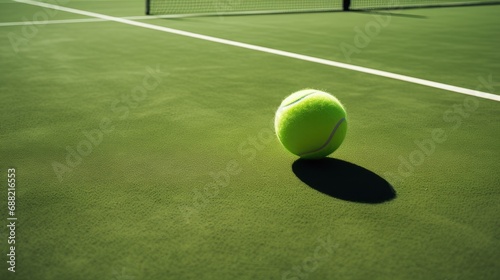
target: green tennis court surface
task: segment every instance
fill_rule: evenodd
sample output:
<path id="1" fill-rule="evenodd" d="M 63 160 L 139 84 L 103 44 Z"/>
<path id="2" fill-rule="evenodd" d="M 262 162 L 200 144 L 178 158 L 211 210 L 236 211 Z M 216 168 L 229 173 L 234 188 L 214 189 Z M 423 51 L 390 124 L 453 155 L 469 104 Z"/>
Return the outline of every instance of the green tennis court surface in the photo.
<path id="1" fill-rule="evenodd" d="M 499 5 L 361 12 L 299 13 L 292 14 L 171 18 L 145 18 L 143 1 L 61 1 L 51 3 L 76 10 L 72 12 L 5 0 L 0 0 L 0 180 L 1 184 L 0 279 L 302 279 L 500 279 L 500 126 L 500 35 Z M 287 95 L 303 88 L 315 88 L 335 94 L 347 109 L 349 128 L 343 146 L 324 161 L 300 161 L 282 147 L 273 133 L 274 112 Z M 486 98 L 337 67 L 301 59 L 299 55 L 374 69 L 489 94 Z M 8 177 L 15 173 L 15 210 L 9 209 Z M 162 27 L 189 32 L 190 36 L 175 35 Z M 215 39 L 226 39 L 245 47 L 223 44 Z M 143 27 L 119 21 L 131 17 Z M 12 253 L 11 246 L 15 246 L 15 264 L 9 263 Z M 279 55 L 271 51 L 285 51 L 293 56 Z M 199 33 L 215 40 L 194 38 Z M 247 46 L 266 47 L 262 52 Z"/>

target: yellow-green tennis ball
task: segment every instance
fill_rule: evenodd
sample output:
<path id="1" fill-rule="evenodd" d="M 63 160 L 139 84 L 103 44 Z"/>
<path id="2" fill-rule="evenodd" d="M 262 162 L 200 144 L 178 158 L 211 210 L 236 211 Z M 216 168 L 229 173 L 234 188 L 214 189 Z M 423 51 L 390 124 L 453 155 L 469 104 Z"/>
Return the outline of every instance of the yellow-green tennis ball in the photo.
<path id="1" fill-rule="evenodd" d="M 285 148 L 292 153 L 304 159 L 316 159 L 326 157 L 338 149 L 346 135 L 347 129 L 346 110 L 336 97 L 322 91 L 311 89 L 306 89 L 294 93 L 284 99 L 276 113 L 275 120 L 275 129 L 278 139 Z"/>

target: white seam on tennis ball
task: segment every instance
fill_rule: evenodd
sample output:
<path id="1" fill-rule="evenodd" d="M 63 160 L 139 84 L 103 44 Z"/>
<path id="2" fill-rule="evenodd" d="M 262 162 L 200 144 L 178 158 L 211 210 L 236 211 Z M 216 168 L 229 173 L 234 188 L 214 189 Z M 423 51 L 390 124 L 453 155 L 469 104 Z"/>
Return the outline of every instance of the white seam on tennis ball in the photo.
<path id="1" fill-rule="evenodd" d="M 302 157 L 306 155 L 318 152 L 327 147 L 333 138 L 335 134 L 335 133 L 340 126 L 345 120 L 345 117 L 338 121 L 329 137 L 325 143 L 319 148 L 315 150 L 300 154 L 299 156 Z"/>
<path id="2" fill-rule="evenodd" d="M 309 93 L 290 103 L 286 105 L 278 107 L 277 114 L 279 113 L 280 114 L 287 108 L 294 104 L 298 103 L 308 97 L 318 93 L 318 92 L 316 91 Z"/>
<path id="3" fill-rule="evenodd" d="M 317 93 L 317 91 L 313 91 L 315 92 L 311 92 L 299 98 L 294 101 L 283 106 L 280 107 L 283 108 L 284 108 L 292 105 L 299 102 L 307 97 Z"/>

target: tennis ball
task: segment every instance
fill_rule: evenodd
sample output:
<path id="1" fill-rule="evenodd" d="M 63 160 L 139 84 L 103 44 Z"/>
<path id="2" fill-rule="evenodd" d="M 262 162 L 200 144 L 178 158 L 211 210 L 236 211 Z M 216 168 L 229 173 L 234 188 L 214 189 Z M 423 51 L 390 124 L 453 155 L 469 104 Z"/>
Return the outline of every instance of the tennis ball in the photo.
<path id="1" fill-rule="evenodd" d="M 276 113 L 275 120 L 275 131 L 280 142 L 290 152 L 304 159 L 319 159 L 327 156 L 339 148 L 346 135 L 347 129 L 346 111 L 338 99 L 328 93 L 313 89 L 305 89 L 294 93 L 284 99 Z"/>

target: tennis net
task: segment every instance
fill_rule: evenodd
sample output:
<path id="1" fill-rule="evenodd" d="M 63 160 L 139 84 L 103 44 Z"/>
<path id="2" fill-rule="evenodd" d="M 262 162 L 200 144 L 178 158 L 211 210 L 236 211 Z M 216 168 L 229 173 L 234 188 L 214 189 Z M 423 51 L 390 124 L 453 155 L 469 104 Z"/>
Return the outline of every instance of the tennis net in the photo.
<path id="1" fill-rule="evenodd" d="M 500 3 L 500 1 L 488 0 L 350 0 L 349 9 L 354 10 L 377 9 L 392 9 L 411 8 L 440 7 L 457 6 L 478 5 Z"/>
<path id="2" fill-rule="evenodd" d="M 500 0 L 146 0 L 146 14 L 157 15 L 173 14 L 212 15 L 241 14 L 253 14 L 301 12 L 326 11 L 354 10 L 410 8 L 421 7 L 446 6 L 475 5 L 500 3 Z"/>

